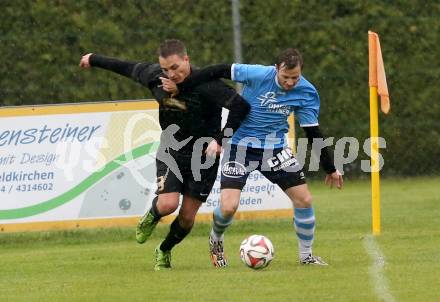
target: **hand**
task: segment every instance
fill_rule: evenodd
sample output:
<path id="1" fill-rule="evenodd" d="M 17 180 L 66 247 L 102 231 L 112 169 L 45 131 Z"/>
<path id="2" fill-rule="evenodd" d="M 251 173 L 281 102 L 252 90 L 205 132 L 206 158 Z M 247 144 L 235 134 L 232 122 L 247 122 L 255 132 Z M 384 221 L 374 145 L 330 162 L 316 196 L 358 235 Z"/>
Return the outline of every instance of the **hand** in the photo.
<path id="1" fill-rule="evenodd" d="M 84 69 L 87 69 L 91 67 L 90 62 L 90 57 L 92 54 L 93 53 L 88 53 L 90 54 L 87 54 L 83 56 L 82 57 L 80 61 L 79 66 Z"/>
<path id="2" fill-rule="evenodd" d="M 208 145 L 208 146 L 205 151 L 206 156 L 215 157 L 221 153 L 221 147 L 214 138 Z"/>
<path id="3" fill-rule="evenodd" d="M 171 94 L 172 97 L 176 96 L 179 92 L 176 83 L 175 83 L 169 79 L 168 78 L 160 77 L 160 79 L 162 82 L 162 86 L 163 90 Z"/>
<path id="4" fill-rule="evenodd" d="M 332 188 L 334 184 L 338 189 L 342 189 L 343 185 L 343 178 L 341 173 L 337 170 L 336 171 L 332 173 L 327 175 L 325 179 L 325 184 L 330 186 L 330 188 Z"/>

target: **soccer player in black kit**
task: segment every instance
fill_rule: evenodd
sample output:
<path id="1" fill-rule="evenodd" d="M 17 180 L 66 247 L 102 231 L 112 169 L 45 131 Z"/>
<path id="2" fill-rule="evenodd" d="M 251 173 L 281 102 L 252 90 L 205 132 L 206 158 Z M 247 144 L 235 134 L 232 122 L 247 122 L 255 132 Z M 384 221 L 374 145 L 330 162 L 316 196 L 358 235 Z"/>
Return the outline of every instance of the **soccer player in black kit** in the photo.
<path id="1" fill-rule="evenodd" d="M 140 243 L 144 243 L 150 236 L 161 217 L 171 214 L 178 208 L 180 194 L 184 195 L 178 215 L 171 225 L 170 230 L 165 239 L 156 247 L 155 252 L 156 263 L 154 270 L 171 269 L 171 249 L 188 235 L 194 223 L 195 216 L 201 204 L 205 202 L 211 190 L 216 178 L 219 162 L 218 155 L 220 151 L 217 143 L 221 145 L 224 132 L 221 128 L 221 117 L 222 107 L 229 109 L 229 115 L 224 130 L 231 127 L 234 132 L 250 110 L 248 103 L 237 94 L 235 90 L 219 80 L 201 84 L 188 91 L 181 92 L 176 98 L 172 96 L 163 89 L 182 82 L 190 75 L 198 71 L 190 65 L 185 45 L 180 40 L 172 39 L 163 41 L 159 48 L 159 64 L 124 61 L 91 53 L 84 55 L 80 62 L 80 67 L 84 68 L 97 67 L 109 70 L 130 78 L 149 88 L 159 104 L 159 120 L 162 130 L 161 141 L 156 159 L 157 173 L 157 192 L 150 209 L 139 221 L 136 231 L 136 240 Z M 201 163 L 206 160 L 206 156 L 216 156 L 215 163 L 209 168 L 199 170 L 200 177 L 195 177 L 191 167 L 194 143 L 201 137 L 209 137 L 214 139 L 204 148 L 197 162 Z M 188 143 L 173 148 L 172 142 L 184 142 Z M 177 164 L 177 170 L 173 168 L 173 163 Z"/>

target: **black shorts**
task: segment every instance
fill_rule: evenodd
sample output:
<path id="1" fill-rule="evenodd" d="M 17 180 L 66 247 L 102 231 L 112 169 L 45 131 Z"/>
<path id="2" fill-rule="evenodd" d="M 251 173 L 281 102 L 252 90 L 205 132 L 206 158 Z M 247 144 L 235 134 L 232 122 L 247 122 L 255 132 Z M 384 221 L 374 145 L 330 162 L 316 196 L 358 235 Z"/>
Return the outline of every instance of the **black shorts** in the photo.
<path id="1" fill-rule="evenodd" d="M 241 189 L 245 186 L 247 178 L 251 172 L 256 170 L 260 172 L 273 183 L 277 184 L 283 191 L 291 187 L 301 185 L 306 183 L 305 176 L 290 148 L 277 148 L 268 150 L 255 148 L 247 148 L 235 145 L 228 145 L 225 150 L 225 154 L 222 161 L 221 176 L 221 188 Z"/>
<path id="2" fill-rule="evenodd" d="M 171 167 L 172 165 L 157 159 L 156 158 L 157 178 L 157 189 L 156 194 L 161 194 L 165 193 L 178 192 L 184 195 L 188 195 L 197 199 L 203 202 L 205 202 L 213 186 L 216 179 L 219 163 L 219 158 L 216 158 L 215 163 L 210 167 L 206 169 L 200 169 L 200 177 L 195 176 L 191 168 L 191 154 L 183 154 L 173 151 L 172 153 L 166 153 L 172 157 L 177 165 L 183 180 L 183 182 L 180 181 Z M 204 163 L 207 157 L 202 156 L 201 162 Z"/>

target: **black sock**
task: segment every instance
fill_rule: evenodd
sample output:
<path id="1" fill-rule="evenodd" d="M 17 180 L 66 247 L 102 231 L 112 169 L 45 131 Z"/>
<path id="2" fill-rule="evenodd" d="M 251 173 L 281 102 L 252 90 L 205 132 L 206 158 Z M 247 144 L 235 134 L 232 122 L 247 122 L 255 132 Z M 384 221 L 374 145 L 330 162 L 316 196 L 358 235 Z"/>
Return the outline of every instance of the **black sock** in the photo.
<path id="1" fill-rule="evenodd" d="M 162 216 L 159 212 L 157 208 L 158 195 L 154 199 L 153 198 L 152 205 L 149 211 L 153 216 L 155 220 L 156 221 L 160 220 L 160 219 Z"/>
<path id="2" fill-rule="evenodd" d="M 182 241 L 190 232 L 192 228 L 192 225 L 189 229 L 185 229 L 180 226 L 178 219 L 178 217 L 176 217 L 174 221 L 172 223 L 170 227 L 170 231 L 165 239 L 161 244 L 160 249 L 163 251 L 167 251 L 171 250 L 174 246 Z"/>

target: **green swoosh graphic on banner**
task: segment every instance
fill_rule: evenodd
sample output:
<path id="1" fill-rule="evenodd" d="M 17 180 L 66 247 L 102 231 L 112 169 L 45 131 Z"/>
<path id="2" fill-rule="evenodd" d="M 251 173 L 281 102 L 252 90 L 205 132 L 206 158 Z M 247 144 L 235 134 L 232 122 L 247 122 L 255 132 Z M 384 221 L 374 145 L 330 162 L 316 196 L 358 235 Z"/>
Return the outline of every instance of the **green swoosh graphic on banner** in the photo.
<path id="1" fill-rule="evenodd" d="M 56 197 L 41 203 L 27 207 L 5 210 L 0 210 L 0 219 L 14 219 L 27 217 L 43 213 L 58 207 L 70 201 L 85 191 L 106 176 L 124 164 L 132 160 L 136 159 L 153 151 L 156 151 L 159 145 L 158 141 L 153 143 L 145 144 L 119 156 L 106 164 L 102 170 L 92 174 L 70 190 Z"/>

